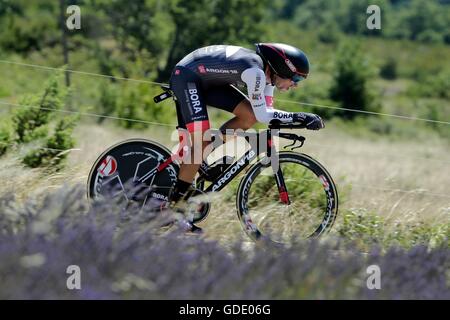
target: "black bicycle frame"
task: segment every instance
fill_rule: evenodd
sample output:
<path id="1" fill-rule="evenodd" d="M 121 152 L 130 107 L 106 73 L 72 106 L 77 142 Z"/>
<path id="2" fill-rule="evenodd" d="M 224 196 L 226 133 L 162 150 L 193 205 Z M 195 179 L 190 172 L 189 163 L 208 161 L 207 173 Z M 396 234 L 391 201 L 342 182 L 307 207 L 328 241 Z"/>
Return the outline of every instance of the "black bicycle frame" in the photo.
<path id="1" fill-rule="evenodd" d="M 248 166 L 251 161 L 261 154 L 265 152 L 268 160 L 273 170 L 279 193 L 280 201 L 288 205 L 290 204 L 289 197 L 282 171 L 278 163 L 278 153 L 275 146 L 273 143 L 272 129 L 268 129 L 263 132 L 258 134 L 252 133 L 244 133 L 245 138 L 249 142 L 251 136 L 256 135 L 256 146 L 250 143 L 250 149 L 246 151 L 244 155 L 227 168 L 220 176 L 216 178 L 207 189 L 203 190 L 207 193 L 220 191 L 242 171 Z M 277 129 L 275 134 L 283 138 L 294 140 L 294 145 L 296 141 L 300 141 L 302 146 L 305 137 L 300 137 L 294 134 L 286 133 L 280 133 Z M 260 145 L 261 139 L 265 139 L 265 148 L 258 148 Z"/>

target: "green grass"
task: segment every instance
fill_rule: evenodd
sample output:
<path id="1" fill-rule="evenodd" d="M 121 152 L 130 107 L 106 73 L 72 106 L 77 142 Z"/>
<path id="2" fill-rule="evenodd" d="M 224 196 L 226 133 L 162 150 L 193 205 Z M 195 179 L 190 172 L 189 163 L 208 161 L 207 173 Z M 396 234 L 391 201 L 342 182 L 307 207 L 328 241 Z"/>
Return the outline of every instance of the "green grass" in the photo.
<path id="1" fill-rule="evenodd" d="M 334 231 L 342 238 L 350 242 L 354 243 L 363 250 L 367 250 L 374 245 L 378 245 L 382 248 L 388 248 L 394 246 L 406 248 L 410 248 L 416 245 L 423 245 L 432 248 L 443 246 L 449 246 L 448 240 L 450 239 L 450 221 L 440 220 L 429 222 L 417 220 L 408 221 L 408 217 L 404 217 L 395 219 L 385 218 L 376 213 L 362 209 L 360 210 L 344 210 L 341 214 L 341 218 Z"/>

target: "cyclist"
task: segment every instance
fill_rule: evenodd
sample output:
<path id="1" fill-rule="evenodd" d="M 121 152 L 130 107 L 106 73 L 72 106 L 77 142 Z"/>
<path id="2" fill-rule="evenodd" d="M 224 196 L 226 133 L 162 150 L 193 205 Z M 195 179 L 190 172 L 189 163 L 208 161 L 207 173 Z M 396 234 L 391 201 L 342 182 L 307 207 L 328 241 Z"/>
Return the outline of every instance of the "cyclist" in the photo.
<path id="1" fill-rule="evenodd" d="M 300 112 L 287 112 L 273 108 L 273 94 L 275 88 L 284 91 L 297 87 L 298 83 L 307 78 L 309 71 L 309 64 L 307 56 L 299 49 L 289 45 L 278 43 L 257 43 L 256 52 L 242 47 L 227 45 L 216 45 L 200 48 L 190 53 L 177 63 L 170 78 L 170 86 L 176 98 L 178 128 L 185 129 L 189 132 L 191 141 L 195 142 L 194 133 L 201 134 L 210 128 L 206 105 L 232 112 L 235 116 L 222 125 L 220 129 L 223 133 L 227 129 L 250 129 L 256 122 L 269 123 L 276 121 L 304 124 L 307 129 L 316 130 L 323 128 L 324 124 L 321 118 L 316 114 Z M 177 202 L 183 198 L 191 185 L 200 165 L 192 162 L 181 164 L 179 175 L 170 197 L 171 207 L 176 206 Z M 210 142 L 204 140 L 201 146 L 196 146 L 192 143 L 191 151 L 191 159 L 204 159 L 207 155 L 202 153 Z M 201 228 L 186 220 L 186 231 L 201 232 Z M 246 97 L 239 89 L 245 88 L 248 94 Z"/>

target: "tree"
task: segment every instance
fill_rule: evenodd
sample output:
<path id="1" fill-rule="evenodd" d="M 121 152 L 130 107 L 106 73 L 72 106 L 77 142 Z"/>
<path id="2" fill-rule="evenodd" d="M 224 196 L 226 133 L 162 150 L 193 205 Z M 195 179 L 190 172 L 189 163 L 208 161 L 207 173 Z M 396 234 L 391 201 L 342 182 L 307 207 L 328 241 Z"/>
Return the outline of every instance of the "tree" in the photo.
<path id="1" fill-rule="evenodd" d="M 175 26 L 172 43 L 165 66 L 159 70 L 158 79 L 161 81 L 167 81 L 174 66 L 179 60 L 193 50 L 203 46 L 215 44 L 227 44 L 242 45 L 260 41 L 261 37 L 264 33 L 264 20 L 269 2 L 268 0 L 201 0 L 197 1 L 185 0 L 177 0 L 173 1 L 169 11 Z"/>
<path id="2" fill-rule="evenodd" d="M 72 133 L 77 121 L 78 117 L 67 117 L 59 120 L 56 125 L 53 135 L 47 138 L 45 143 L 45 147 L 30 151 L 23 159 L 24 164 L 32 168 L 41 167 L 47 167 L 47 169 L 54 171 L 60 170 L 63 166 L 64 162 L 67 157 L 69 150 L 75 146 L 75 141 L 72 136 Z"/>
<path id="3" fill-rule="evenodd" d="M 155 70 L 160 58 L 167 49 L 166 45 L 169 39 L 170 23 L 170 17 L 167 13 L 167 3 L 159 0 L 136 0 L 132 1 L 112 0 L 98 0 L 93 3 L 95 8 L 104 13 L 109 21 L 107 27 L 116 41 L 121 52 L 125 55 L 127 59 L 135 63 L 140 60 L 146 60 L 142 65 L 144 73 Z M 123 68 L 122 73 L 127 72 Z"/>
<path id="4" fill-rule="evenodd" d="M 33 50 L 40 50 L 48 46 L 54 46 L 57 42 L 57 32 L 56 19 L 53 19 L 54 7 L 50 4 L 46 10 L 41 10 L 39 6 L 34 5 L 26 5 L 22 2 L 17 3 L 12 1 L 0 0 L 0 47 L 6 51 L 12 51 L 25 54 Z"/>
<path id="5" fill-rule="evenodd" d="M 339 102 L 343 108 L 352 109 L 356 109 L 368 111 L 378 111 L 379 107 L 374 101 L 374 97 L 371 93 L 368 87 L 368 80 L 373 75 L 373 71 L 361 51 L 358 44 L 349 42 L 341 46 L 338 51 L 333 78 L 333 83 L 330 89 L 330 98 L 335 101 Z M 349 119 L 354 118 L 358 113 L 345 110 L 338 110 L 336 115 Z"/>
<path id="6" fill-rule="evenodd" d="M 19 143 L 26 143 L 41 138 L 47 134 L 47 125 L 54 110 L 61 109 L 64 104 L 65 99 L 67 95 L 67 91 L 62 88 L 59 82 L 59 76 L 55 75 L 50 78 L 42 95 L 37 95 L 24 98 L 20 103 L 29 107 L 18 109 L 12 118 L 13 126 L 16 135 L 15 140 Z"/>

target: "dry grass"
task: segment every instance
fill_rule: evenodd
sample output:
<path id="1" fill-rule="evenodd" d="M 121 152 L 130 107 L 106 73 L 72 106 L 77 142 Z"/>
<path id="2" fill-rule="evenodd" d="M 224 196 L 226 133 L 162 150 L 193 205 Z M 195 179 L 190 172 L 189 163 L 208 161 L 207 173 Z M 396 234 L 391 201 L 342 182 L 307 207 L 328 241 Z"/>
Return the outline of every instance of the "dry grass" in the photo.
<path id="1" fill-rule="evenodd" d="M 335 179 L 341 197 L 340 211 L 362 209 L 383 216 L 388 223 L 394 224 L 398 221 L 407 222 L 450 223 L 450 195 L 447 190 L 450 183 L 450 154 L 447 142 L 437 139 L 421 145 L 409 141 L 395 142 L 385 139 L 371 141 L 349 135 L 330 126 L 320 132 L 298 132 L 308 138 L 301 151 L 312 156 L 324 165 Z M 11 152 L 0 160 L 1 167 L 0 178 L 3 182 L 0 186 L 0 193 L 12 192 L 21 200 L 38 193 L 44 194 L 65 184 L 85 184 L 92 164 L 101 152 L 117 142 L 130 138 L 146 138 L 158 141 L 170 147 L 175 146 L 170 137 L 172 130 L 167 127 L 153 127 L 145 131 L 122 130 L 114 126 L 101 126 L 83 123 L 75 131 L 78 151 L 71 152 L 66 169 L 62 172 L 48 176 L 41 171 L 24 168 L 19 164 L 17 152 Z M 208 237 L 225 243 L 245 236 L 237 219 L 232 187 L 227 187 L 222 193 L 216 196 L 209 218 L 200 224 L 208 231 Z M 338 216 L 338 225 L 342 218 Z"/>
<path id="2" fill-rule="evenodd" d="M 337 184 L 343 189 L 349 185 L 353 186 L 346 196 L 341 208 L 364 208 L 389 219 L 418 219 L 431 221 L 440 220 L 450 221 L 450 195 L 447 187 L 450 182 L 450 153 L 447 141 L 437 139 L 426 144 L 404 141 L 390 141 L 386 139 L 381 139 L 377 141 L 369 141 L 341 133 L 331 129 L 310 138 L 311 143 L 307 143 L 303 151 L 320 160 L 335 178 Z"/>

